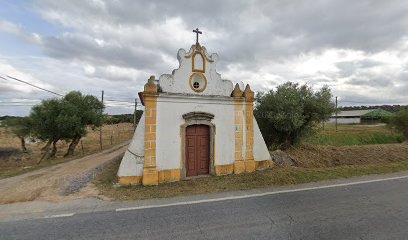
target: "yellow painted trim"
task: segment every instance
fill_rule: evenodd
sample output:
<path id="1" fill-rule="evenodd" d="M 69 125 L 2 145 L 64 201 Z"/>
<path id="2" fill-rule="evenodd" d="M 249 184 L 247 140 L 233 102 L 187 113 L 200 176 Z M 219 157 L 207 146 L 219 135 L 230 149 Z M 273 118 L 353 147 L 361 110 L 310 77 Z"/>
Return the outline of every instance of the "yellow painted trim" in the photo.
<path id="1" fill-rule="evenodd" d="M 179 169 L 173 169 L 169 170 L 163 170 L 158 172 L 159 183 L 167 182 L 171 182 L 178 181 L 181 179 L 181 170 Z"/>
<path id="2" fill-rule="evenodd" d="M 256 164 L 254 160 L 253 159 L 251 160 L 246 160 L 245 162 L 245 166 L 246 172 L 254 172 L 256 169 Z"/>
<path id="3" fill-rule="evenodd" d="M 186 152 L 185 147 L 186 149 L 185 142 L 187 140 L 183 139 L 183 129 L 182 131 L 183 125 L 180 125 L 180 151 L 181 155 L 180 162 L 180 168 L 183 169 L 185 168 L 185 157 L 186 153 L 184 152 Z M 184 144 L 183 142 L 184 140 Z M 184 149 L 183 147 L 184 145 Z"/>
<path id="4" fill-rule="evenodd" d="M 158 185 L 158 172 L 156 169 L 156 167 L 145 167 L 143 171 L 143 177 L 142 181 L 143 185 Z"/>
<path id="5" fill-rule="evenodd" d="M 121 177 L 117 178 L 119 179 L 119 184 L 124 185 L 138 185 L 142 183 L 142 176 L 123 176 L 125 177 Z"/>
<path id="6" fill-rule="evenodd" d="M 216 145 L 217 147 L 216 140 L 216 128 L 215 125 L 213 129 L 214 129 L 213 145 L 213 165 L 215 169 L 216 163 Z"/>
<path id="7" fill-rule="evenodd" d="M 158 85 L 155 83 L 156 79 L 155 81 L 155 76 L 151 76 L 148 80 L 148 81 L 144 86 L 144 93 L 148 93 L 146 92 L 153 93 L 157 93 L 158 91 Z"/>
<path id="8" fill-rule="evenodd" d="M 195 72 L 190 76 L 189 81 L 189 85 L 192 90 L 196 92 L 202 92 L 206 89 L 208 81 L 207 80 L 207 79 L 203 73 L 199 72 Z M 205 81 L 205 83 L 204 87 L 198 90 L 193 87 L 192 83 L 192 79 L 195 75 L 199 75 L 203 77 Z"/>
<path id="9" fill-rule="evenodd" d="M 244 121 L 243 106 L 244 102 L 242 98 L 237 98 L 235 99 L 234 100 L 234 131 L 235 138 L 234 155 L 234 160 L 235 162 L 242 161 L 244 160 L 243 155 L 243 143 L 244 137 L 243 130 L 244 124 L 243 126 Z M 242 168 L 238 167 L 236 168 L 238 169 L 233 171 L 235 172 L 240 172 Z"/>
<path id="10" fill-rule="evenodd" d="M 217 176 L 223 175 L 232 174 L 234 170 L 234 166 L 233 164 L 230 164 L 226 165 L 219 165 L 215 166 L 215 171 Z"/>
<path id="11" fill-rule="evenodd" d="M 262 161 L 255 161 L 255 163 L 256 167 L 255 165 L 256 170 L 259 170 L 271 168 L 273 166 L 273 162 L 270 160 L 264 160 Z"/>
<path id="12" fill-rule="evenodd" d="M 148 94 L 144 94 L 145 108 L 145 126 L 144 147 L 145 145 L 144 152 L 144 163 L 143 176 L 142 181 L 143 185 L 157 185 L 159 181 L 157 168 L 156 167 L 156 135 L 157 113 L 157 95 Z"/>
<path id="13" fill-rule="evenodd" d="M 200 72 L 205 73 L 206 67 L 206 60 L 202 53 L 197 51 L 193 53 L 192 58 L 192 72 Z M 195 66 L 195 55 L 196 55 L 198 54 L 202 57 L 203 63 L 203 70 L 196 69 Z"/>
<path id="14" fill-rule="evenodd" d="M 234 166 L 234 172 L 235 174 L 239 174 L 245 172 L 245 162 L 241 160 L 242 161 L 235 161 Z"/>
<path id="15" fill-rule="evenodd" d="M 246 111 L 245 120 L 246 134 L 245 138 L 246 140 L 245 153 L 246 151 L 245 157 L 245 161 L 254 161 L 254 156 L 253 152 L 254 146 L 254 119 L 253 110 L 254 112 L 253 98 L 245 98 L 246 102 L 245 101 Z M 255 163 L 248 163 L 249 169 L 247 169 L 247 172 L 254 171 L 255 167 Z M 249 89 L 249 85 L 247 85 L 245 92 L 247 92 L 251 93 Z"/>

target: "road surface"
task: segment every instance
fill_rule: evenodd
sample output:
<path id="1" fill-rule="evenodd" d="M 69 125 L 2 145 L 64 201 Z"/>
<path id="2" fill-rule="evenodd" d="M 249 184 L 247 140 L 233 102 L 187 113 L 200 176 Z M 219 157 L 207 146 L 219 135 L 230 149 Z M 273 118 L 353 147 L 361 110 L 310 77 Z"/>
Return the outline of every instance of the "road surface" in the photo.
<path id="1" fill-rule="evenodd" d="M 175 204 L 137 209 L 124 208 L 119 211 L 114 210 L 84 213 L 55 215 L 49 218 L 30 219 L 0 222 L 0 239 L 156 239 L 310 239 L 408 239 L 408 177 L 395 179 L 337 186 L 290 191 L 283 191 L 273 194 L 256 195 L 249 197 L 225 199 L 215 201 Z"/>

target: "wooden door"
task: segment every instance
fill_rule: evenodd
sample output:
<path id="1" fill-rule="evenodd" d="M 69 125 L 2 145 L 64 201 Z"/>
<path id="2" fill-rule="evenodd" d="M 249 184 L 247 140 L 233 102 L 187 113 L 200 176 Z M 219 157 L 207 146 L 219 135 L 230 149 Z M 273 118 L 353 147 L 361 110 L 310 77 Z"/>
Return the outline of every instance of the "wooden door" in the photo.
<path id="1" fill-rule="evenodd" d="M 187 127 L 186 132 L 186 177 L 200 175 L 209 174 L 210 149 L 210 134 L 209 126 L 203 125 L 192 125 Z"/>

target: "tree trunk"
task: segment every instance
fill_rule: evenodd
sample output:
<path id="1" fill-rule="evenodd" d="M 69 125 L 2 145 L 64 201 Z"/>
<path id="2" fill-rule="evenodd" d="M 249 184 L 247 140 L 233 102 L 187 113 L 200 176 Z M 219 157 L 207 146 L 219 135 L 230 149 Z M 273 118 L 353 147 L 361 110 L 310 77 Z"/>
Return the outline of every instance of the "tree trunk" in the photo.
<path id="1" fill-rule="evenodd" d="M 39 160 L 37 163 L 38 164 L 40 164 L 43 159 L 45 159 L 47 160 L 55 157 L 57 151 L 56 144 L 59 141 L 57 140 L 53 140 L 55 141 L 50 140 L 49 142 L 53 143 L 53 145 L 51 149 L 50 144 L 46 144 L 48 145 L 48 147 L 43 155 Z"/>
<path id="2" fill-rule="evenodd" d="M 53 144 L 51 152 L 49 158 L 55 158 L 56 153 L 57 151 L 56 144 L 58 141 L 59 140 L 55 140 L 54 142 L 53 140 Z"/>
<path id="3" fill-rule="evenodd" d="M 75 136 L 72 140 L 68 148 L 67 153 L 63 156 L 65 157 L 72 156 L 74 155 L 74 151 L 79 142 L 80 142 L 81 136 Z"/>
<path id="4" fill-rule="evenodd" d="M 44 151 L 48 150 L 48 149 L 52 142 L 52 140 L 48 140 L 46 145 L 40 149 L 42 150 L 40 151 Z"/>
<path id="5" fill-rule="evenodd" d="M 25 141 L 24 137 L 20 137 L 22 151 L 25 153 L 27 152 L 27 147 L 26 149 Z"/>

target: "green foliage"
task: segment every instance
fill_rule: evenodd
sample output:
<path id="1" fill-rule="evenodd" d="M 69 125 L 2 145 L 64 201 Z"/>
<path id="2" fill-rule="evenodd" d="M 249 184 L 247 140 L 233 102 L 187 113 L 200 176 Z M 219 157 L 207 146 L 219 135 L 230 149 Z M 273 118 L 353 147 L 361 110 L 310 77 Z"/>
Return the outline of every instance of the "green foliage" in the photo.
<path id="1" fill-rule="evenodd" d="M 111 124 L 128 123 L 133 123 L 134 119 L 134 115 L 132 114 L 121 114 L 119 115 L 105 115 L 104 118 L 104 123 L 107 124 Z M 143 111 L 141 110 L 137 110 L 136 113 L 136 123 L 138 123 L 143 113 Z"/>
<path id="2" fill-rule="evenodd" d="M 43 100 L 40 104 L 33 107 L 29 117 L 32 121 L 33 125 L 32 124 L 33 135 L 38 138 L 45 141 L 46 140 L 57 141 L 63 137 L 63 133 L 60 128 L 61 121 L 58 121 L 58 118 L 61 112 L 62 106 L 60 99 L 50 99 L 48 100 Z"/>
<path id="3" fill-rule="evenodd" d="M 102 125 L 103 120 L 102 113 L 104 106 L 96 97 L 89 95 L 83 95 L 77 91 L 72 91 L 66 95 L 61 99 L 55 99 L 45 100 L 40 104 L 33 107 L 30 116 L 32 123 L 33 136 L 53 143 L 53 150 L 48 154 L 49 158 L 54 156 L 56 152 L 56 142 L 63 139 L 66 140 L 72 140 L 66 155 L 73 155 L 73 152 L 80 139 L 86 134 L 86 127 L 89 126 L 97 127 Z"/>
<path id="4" fill-rule="evenodd" d="M 20 138 L 24 138 L 30 136 L 32 129 L 32 122 L 30 118 L 26 117 L 16 117 L 14 118 L 8 118 L 5 120 L 4 121 L 5 126 L 16 136 Z"/>
<path id="5" fill-rule="evenodd" d="M 395 127 L 396 130 L 402 132 L 403 136 L 404 134 L 405 141 L 408 141 L 408 108 L 406 108 L 398 112 L 392 117 L 390 118 L 389 123 L 390 126 Z"/>
<path id="6" fill-rule="evenodd" d="M 339 132 L 335 134 L 322 134 L 320 133 L 306 138 L 304 142 L 315 145 L 341 146 L 350 145 L 357 145 L 378 144 L 386 144 L 399 143 L 403 141 L 403 137 L 401 134 L 389 133 L 383 133 L 379 132 L 360 134 L 355 134 L 345 131 L 347 132 Z"/>
<path id="7" fill-rule="evenodd" d="M 101 126 L 102 122 L 101 114 L 103 109 L 103 103 L 99 101 L 96 97 L 89 95 L 83 95 L 79 92 L 73 91 L 66 95 L 61 99 L 57 99 L 43 100 L 42 103 L 33 107 L 30 116 L 33 123 L 33 128 L 35 136 L 43 140 L 50 140 L 54 141 L 62 139 L 71 139 L 77 136 L 84 136 L 86 133 L 86 125 L 97 126 Z"/>
<path id="8" fill-rule="evenodd" d="M 78 137 L 83 137 L 86 133 L 86 126 L 98 127 L 102 125 L 103 121 L 102 112 L 104 107 L 102 102 L 95 97 L 90 95 L 83 95 L 77 91 L 72 91 L 66 95 L 61 101 L 61 110 L 59 115 L 56 121 L 62 133 L 63 138 L 72 139 Z"/>
<path id="9" fill-rule="evenodd" d="M 309 87 L 305 85 L 300 86 L 299 84 L 288 82 L 277 87 L 276 91 L 272 90 L 265 94 L 257 93 L 257 102 L 254 113 L 263 136 L 268 146 L 273 149 L 282 147 L 284 148 L 292 145 L 296 143 L 303 137 L 312 133 L 313 125 L 319 122 L 327 120 L 335 110 L 334 104 L 331 101 L 332 96 L 329 87 L 322 87 L 319 91 L 315 92 Z"/>

